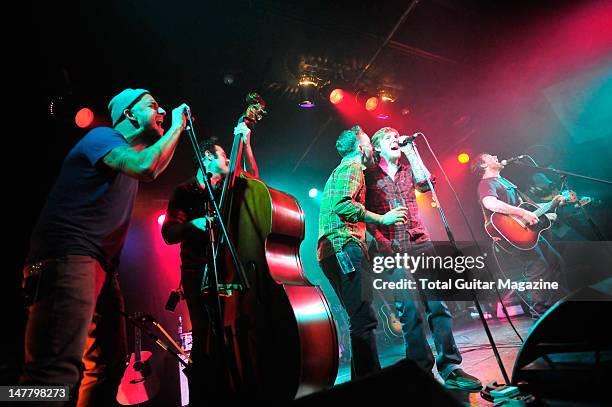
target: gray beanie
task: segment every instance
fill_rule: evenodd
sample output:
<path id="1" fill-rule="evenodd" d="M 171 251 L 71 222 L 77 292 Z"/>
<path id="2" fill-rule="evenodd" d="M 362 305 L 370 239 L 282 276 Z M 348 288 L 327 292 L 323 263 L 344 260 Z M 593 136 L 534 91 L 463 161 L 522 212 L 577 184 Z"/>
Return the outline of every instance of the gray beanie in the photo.
<path id="1" fill-rule="evenodd" d="M 123 111 L 133 106 L 136 101 L 145 94 L 151 93 L 147 90 L 143 89 L 137 89 L 127 88 L 116 95 L 112 98 L 108 106 L 108 109 L 110 113 L 113 127 L 121 120 L 123 115 Z"/>

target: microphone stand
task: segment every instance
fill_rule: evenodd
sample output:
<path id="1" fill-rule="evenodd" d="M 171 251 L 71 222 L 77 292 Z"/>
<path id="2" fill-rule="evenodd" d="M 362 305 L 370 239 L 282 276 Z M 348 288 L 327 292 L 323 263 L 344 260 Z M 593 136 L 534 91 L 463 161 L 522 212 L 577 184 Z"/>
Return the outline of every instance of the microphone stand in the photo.
<path id="1" fill-rule="evenodd" d="M 225 334 L 224 320 L 219 288 L 219 277 L 216 258 L 217 254 L 217 242 L 213 227 L 213 223 L 218 226 L 221 233 L 221 237 L 227 246 L 241 286 L 248 289 L 249 285 L 243 266 L 238 256 L 234 245 L 229 238 L 226 226 L 223 221 L 220 210 L 215 198 L 210 180 L 207 173 L 202 154 L 199 148 L 197 138 L 193 129 L 193 124 L 190 112 L 186 110 L 188 124 L 185 130 L 188 132 L 194 152 L 209 197 L 209 201 L 207 207 L 207 229 L 209 234 L 210 246 L 210 252 L 209 263 L 205 267 L 203 279 L 203 283 L 208 280 L 209 293 L 211 300 L 212 328 L 218 335 L 213 335 L 217 340 L 218 349 L 220 353 L 217 355 L 222 371 L 231 374 L 227 368 L 229 366 L 224 334 Z M 231 380 L 228 376 L 226 379 Z M 237 379 L 232 377 L 234 381 Z"/>
<path id="2" fill-rule="evenodd" d="M 525 163 L 518 160 L 512 162 L 516 164 L 533 168 L 539 169 L 545 171 L 553 172 L 561 177 L 570 176 L 597 182 L 603 183 L 612 186 L 612 181 L 607 180 L 579 174 L 566 171 L 558 170 L 552 167 L 544 167 L 537 165 L 531 156 L 526 155 L 533 161 L 533 164 Z"/>
<path id="3" fill-rule="evenodd" d="M 532 162 L 531 164 L 523 162 L 519 160 L 513 162 L 516 164 L 545 171 L 551 172 L 557 175 L 567 187 L 569 190 L 569 185 L 568 176 L 584 179 L 609 185 L 612 185 L 612 181 L 597 178 L 560 170 L 550 167 L 545 167 L 539 166 L 531 156 L 527 155 Z M 587 221 L 600 241 L 607 241 L 607 239 L 599 227 L 598 227 L 590 214 L 583 205 L 579 205 L 580 208 Z"/>
<path id="4" fill-rule="evenodd" d="M 411 152 L 407 156 L 414 172 L 415 168 L 421 174 L 423 174 L 432 195 L 432 198 L 436 204 L 445 228 L 449 241 L 457 254 L 461 255 L 462 251 L 458 247 L 451 229 L 446 218 L 443 208 L 439 201 L 432 182 L 431 175 L 425 166 L 412 139 L 408 143 L 411 147 Z M 473 288 L 471 291 L 475 307 L 478 313 L 484 329 L 503 377 L 506 383 L 510 384 L 510 379 L 504 366 L 500 355 L 478 299 Z M 424 135 L 421 133 L 415 133 L 418 135 Z"/>

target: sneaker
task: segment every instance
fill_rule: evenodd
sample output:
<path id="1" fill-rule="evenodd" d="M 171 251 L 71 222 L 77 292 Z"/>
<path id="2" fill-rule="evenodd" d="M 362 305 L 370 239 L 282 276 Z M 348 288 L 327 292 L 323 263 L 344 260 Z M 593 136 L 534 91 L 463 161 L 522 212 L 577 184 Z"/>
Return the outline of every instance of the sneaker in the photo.
<path id="1" fill-rule="evenodd" d="M 457 368 L 451 372 L 445 381 L 445 385 L 452 388 L 456 388 L 462 390 L 479 391 L 482 387 L 481 381 L 477 378 L 468 374 L 461 369 Z"/>

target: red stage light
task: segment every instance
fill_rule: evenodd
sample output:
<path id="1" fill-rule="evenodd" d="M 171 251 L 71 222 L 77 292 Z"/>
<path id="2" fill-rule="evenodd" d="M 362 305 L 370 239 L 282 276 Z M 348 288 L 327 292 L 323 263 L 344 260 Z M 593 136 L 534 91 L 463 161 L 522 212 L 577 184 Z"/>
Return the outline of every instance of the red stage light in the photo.
<path id="1" fill-rule="evenodd" d="M 331 103 L 335 105 L 338 104 L 343 101 L 344 97 L 344 92 L 340 89 L 334 89 L 330 94 L 329 98 Z"/>
<path id="2" fill-rule="evenodd" d="M 78 127 L 82 128 L 86 128 L 92 124 L 94 119 L 94 114 L 92 110 L 88 108 L 82 108 L 76 113 L 75 118 L 75 122 Z"/>
<path id="3" fill-rule="evenodd" d="M 464 164 L 468 163 L 470 159 L 469 155 L 466 153 L 461 153 L 457 156 L 457 161 L 458 159 L 459 163 Z"/>
<path id="4" fill-rule="evenodd" d="M 157 219 L 158 224 L 161 226 L 162 226 L 165 220 L 166 215 L 164 214 L 166 213 L 159 215 Z"/>
<path id="5" fill-rule="evenodd" d="M 372 111 L 376 109 L 378 105 L 379 102 L 377 97 L 372 97 L 368 98 L 365 105 L 365 109 L 368 111 Z"/>

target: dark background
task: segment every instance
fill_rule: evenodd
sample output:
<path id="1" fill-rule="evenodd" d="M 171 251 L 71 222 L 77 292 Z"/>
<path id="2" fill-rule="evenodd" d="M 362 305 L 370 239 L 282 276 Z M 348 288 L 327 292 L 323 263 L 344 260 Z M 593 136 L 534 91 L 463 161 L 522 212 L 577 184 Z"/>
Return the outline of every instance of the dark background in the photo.
<path id="1" fill-rule="evenodd" d="M 407 9 L 409 2 L 360 0 L 346 1 L 252 1 L 171 2 L 150 1 L 62 2 L 33 7 L 23 20 L 30 38 L 25 48 L 32 59 L 30 81 L 37 90 L 28 95 L 28 124 L 16 136 L 16 150 L 28 157 L 10 174 L 18 197 L 10 213 L 19 213 L 20 224 L 14 231 L 8 255 L 7 285 L 14 324 L 10 332 L 5 381 L 10 382 L 20 358 L 24 317 L 18 293 L 21 269 L 27 251 L 29 234 L 66 153 L 87 130 L 77 128 L 72 120 L 75 107 L 90 106 L 96 113 L 96 124 L 106 123 L 106 105 L 112 96 L 127 87 L 146 87 L 167 111 L 185 101 L 196 117 L 196 132 L 200 138 L 216 136 L 228 150 L 233 127 L 245 107 L 244 95 L 257 89 L 268 103 L 269 113 L 257 127 L 251 140 L 263 180 L 273 187 L 291 193 L 300 201 L 306 214 L 306 238 L 302 246 L 302 260 L 308 276 L 330 293 L 315 260 L 318 201 L 307 196 L 310 188 L 322 189 L 329 173 L 339 160 L 333 144 L 341 130 L 360 123 L 370 135 L 383 126 L 394 126 L 403 133 L 424 131 L 462 201 L 477 238 L 485 237 L 475 193 L 476 181 L 456 159 L 457 153 L 488 151 L 502 158 L 529 153 L 541 164 L 601 178 L 612 178 L 612 79 L 612 28 L 612 7 L 606 1 L 545 1 L 425 0 L 418 3 L 365 72 L 366 66 Z M 163 310 L 168 292 L 178 284 L 178 248 L 163 245 L 156 219 L 163 211 L 173 187 L 193 174 L 190 144 L 183 138 L 168 170 L 151 184 L 142 184 L 120 271 L 128 310 L 150 312 L 174 333 L 179 315 L 187 316 L 182 303 L 174 315 Z M 373 93 L 383 83 L 398 96 L 389 119 L 381 122 L 364 112 L 333 107 L 326 98 L 335 86 L 363 94 Z M 418 147 L 431 172 L 438 175 L 438 193 L 455 236 L 462 241 L 472 239 L 451 192 L 422 140 Z M 579 194 L 596 198 L 591 211 L 600 228 L 609 234 L 612 187 L 572 178 L 571 185 Z M 299 109 L 297 82 L 303 66 L 315 66 L 325 79 L 314 109 Z M 422 214 L 434 239 L 445 240 L 446 234 L 428 195 L 419 198 Z M 511 166 L 503 174 L 525 188 L 531 171 Z M 51 100 L 59 107 L 54 118 L 48 113 Z M 232 75 L 233 82 L 226 85 L 225 76 Z M 338 309 L 335 296 L 329 298 Z"/>

